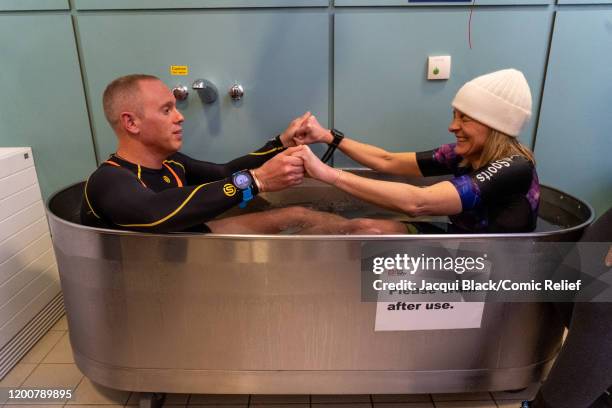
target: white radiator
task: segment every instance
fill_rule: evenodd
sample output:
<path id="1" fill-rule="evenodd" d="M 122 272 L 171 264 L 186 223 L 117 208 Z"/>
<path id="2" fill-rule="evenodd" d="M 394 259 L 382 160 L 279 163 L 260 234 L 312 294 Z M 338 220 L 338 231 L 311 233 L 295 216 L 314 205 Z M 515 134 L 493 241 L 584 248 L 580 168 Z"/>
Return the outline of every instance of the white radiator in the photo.
<path id="1" fill-rule="evenodd" d="M 59 278 L 47 221 L 31 150 L 30 148 L 0 148 L 0 379 L 13 366 L 62 314 Z"/>

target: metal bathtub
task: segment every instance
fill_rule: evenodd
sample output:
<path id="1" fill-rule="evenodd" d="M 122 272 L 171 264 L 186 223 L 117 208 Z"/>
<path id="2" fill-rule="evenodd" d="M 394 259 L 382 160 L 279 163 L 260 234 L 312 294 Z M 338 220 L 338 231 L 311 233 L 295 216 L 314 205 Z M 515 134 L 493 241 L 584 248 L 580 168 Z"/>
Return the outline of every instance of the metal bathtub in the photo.
<path id="1" fill-rule="evenodd" d="M 360 257 L 361 243 L 373 240 L 398 239 L 398 236 L 342 236 L 177 234 L 159 235 L 89 228 L 78 224 L 83 182 L 56 193 L 47 203 L 53 242 L 58 262 L 74 358 L 81 371 L 94 382 L 115 389 L 159 393 L 288 394 L 438 393 L 521 389 L 545 376 L 560 346 L 563 328 L 550 303 L 486 303 L 480 329 L 376 332 L 374 326 L 376 303 L 361 301 Z M 530 234 L 493 235 L 400 235 L 401 240 L 450 240 L 460 242 L 476 239 L 497 240 L 576 241 L 593 218 L 591 206 L 551 188 L 542 187 L 541 218 L 564 227 Z M 279 204 L 306 204 L 316 198 L 320 208 L 360 206 L 374 209 L 335 189 L 310 180 L 299 187 L 257 198 L 252 209 Z"/>

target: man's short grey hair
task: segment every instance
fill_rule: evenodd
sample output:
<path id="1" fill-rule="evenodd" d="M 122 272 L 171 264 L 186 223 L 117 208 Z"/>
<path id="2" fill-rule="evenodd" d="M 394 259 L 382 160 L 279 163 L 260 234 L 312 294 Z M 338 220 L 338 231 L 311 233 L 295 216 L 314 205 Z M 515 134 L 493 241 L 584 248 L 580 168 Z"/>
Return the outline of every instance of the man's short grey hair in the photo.
<path id="1" fill-rule="evenodd" d="M 161 80 L 155 76 L 144 74 L 132 74 L 117 78 L 110 83 L 106 88 L 103 94 L 103 108 L 105 116 L 107 120 L 113 129 L 119 124 L 119 115 L 124 105 L 129 101 L 138 101 L 140 94 L 139 82 L 145 80 Z M 136 109 L 139 114 L 142 114 L 142 107 L 140 102 L 137 102 Z"/>

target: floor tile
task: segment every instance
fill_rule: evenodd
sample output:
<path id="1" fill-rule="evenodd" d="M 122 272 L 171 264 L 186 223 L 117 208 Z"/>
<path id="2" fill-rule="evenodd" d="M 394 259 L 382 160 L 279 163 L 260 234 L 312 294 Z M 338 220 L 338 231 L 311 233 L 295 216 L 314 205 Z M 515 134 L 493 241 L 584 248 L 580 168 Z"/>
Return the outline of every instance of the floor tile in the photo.
<path id="1" fill-rule="evenodd" d="M 286 403 L 291 404 L 304 403 L 309 404 L 310 400 L 310 395 L 251 395 L 250 405 L 275 404 L 279 404 Z"/>
<path id="2" fill-rule="evenodd" d="M 61 404 L 57 405 L 39 404 L 7 404 L 2 407 L 11 408 L 61 408 L 64 406 Z"/>
<path id="3" fill-rule="evenodd" d="M 435 408 L 498 408 L 494 401 L 474 401 L 468 400 L 466 401 L 447 401 L 441 402 L 435 401 Z"/>
<path id="4" fill-rule="evenodd" d="M 105 405 L 101 406 L 100 404 L 94 404 L 78 405 L 74 404 L 76 405 L 70 405 L 70 408 L 123 408 L 123 405 L 113 404 Z"/>
<path id="5" fill-rule="evenodd" d="M 59 319 L 57 323 L 49 330 L 53 331 L 66 331 L 68 330 L 67 319 L 65 315 L 63 317 Z"/>
<path id="6" fill-rule="evenodd" d="M 18 363 L 0 382 L 0 387 L 16 387 L 22 384 L 25 379 L 30 375 L 32 371 L 36 368 L 37 364 L 33 363 Z"/>
<path id="7" fill-rule="evenodd" d="M 187 407 L 200 408 L 210 408 L 214 407 L 225 408 L 248 408 L 248 404 L 211 404 L 207 405 L 190 405 Z"/>
<path id="8" fill-rule="evenodd" d="M 311 403 L 315 403 L 370 403 L 370 395 L 360 395 L 312 395 Z"/>
<path id="9" fill-rule="evenodd" d="M 249 399 L 249 395 L 234 395 L 212 394 L 192 394 L 189 401 L 189 405 L 206 405 L 217 404 L 221 405 L 238 404 L 248 404 Z"/>
<path id="10" fill-rule="evenodd" d="M 305 403 L 307 404 L 299 403 L 294 404 L 288 403 L 290 404 L 273 404 L 249 405 L 249 407 L 266 408 L 309 408 L 311 404 Z M 327 406 L 323 405 L 322 408 Z M 349 408 L 345 406 L 344 408 Z"/>
<path id="11" fill-rule="evenodd" d="M 493 392 L 491 393 L 495 401 L 512 400 L 530 400 L 534 398 L 541 385 L 539 382 L 532 384 L 524 390 L 519 392 L 506 392 L 502 391 L 498 392 Z"/>
<path id="12" fill-rule="evenodd" d="M 431 398 L 429 394 L 391 394 L 389 395 L 375 394 L 371 396 L 374 403 L 380 403 L 403 402 L 432 402 Z"/>
<path id="13" fill-rule="evenodd" d="M 480 392 L 476 393 L 459 393 L 437 394 L 432 394 L 432 397 L 435 402 L 442 401 L 492 401 L 491 395 L 487 392 Z"/>
<path id="14" fill-rule="evenodd" d="M 505 400 L 503 401 L 498 401 L 496 405 L 500 408 L 519 408 L 523 400 Z"/>
<path id="15" fill-rule="evenodd" d="M 83 377 L 83 375 L 78 369 L 75 364 L 40 364 L 30 375 L 21 386 L 30 388 L 37 387 L 71 389 L 75 389 Z"/>
<path id="16" fill-rule="evenodd" d="M 184 406 L 188 404 L 189 394 L 183 394 L 167 393 L 164 403 L 164 406 Z M 135 405 L 139 405 L 140 393 L 136 392 L 132 392 L 130 396 L 126 405 L 131 406 Z"/>
<path id="17" fill-rule="evenodd" d="M 69 363 L 74 363 L 74 359 L 70 342 L 68 332 L 63 332 L 64 334 L 57 344 L 53 347 L 43 360 L 42 363 L 60 363 L 64 364 Z"/>
<path id="18" fill-rule="evenodd" d="M 374 403 L 374 408 L 435 408 L 433 402 L 421 402 L 413 403 L 399 402 L 394 403 Z"/>
<path id="19" fill-rule="evenodd" d="M 127 402 L 131 392 L 111 389 L 102 386 L 92 382 L 88 378 L 84 378 L 78 386 L 74 393 L 73 398 L 67 402 L 67 405 L 89 405 L 102 404 L 107 405 L 114 404 L 123 405 Z"/>
<path id="20" fill-rule="evenodd" d="M 38 342 L 21 360 L 20 363 L 40 363 L 59 341 L 64 334 L 63 332 L 59 331 L 48 331 Z"/>
<path id="21" fill-rule="evenodd" d="M 316 403 L 318 404 L 312 403 L 310 407 L 317 408 L 368 408 L 372 408 L 372 404 L 370 403 L 359 403 L 346 402 L 342 403 Z"/>

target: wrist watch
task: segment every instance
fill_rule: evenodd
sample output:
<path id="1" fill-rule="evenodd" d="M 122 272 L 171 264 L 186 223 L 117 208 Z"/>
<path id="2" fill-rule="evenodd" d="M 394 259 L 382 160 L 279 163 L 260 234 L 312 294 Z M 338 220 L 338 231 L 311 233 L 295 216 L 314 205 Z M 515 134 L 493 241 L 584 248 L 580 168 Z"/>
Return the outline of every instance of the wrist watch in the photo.
<path id="1" fill-rule="evenodd" d="M 248 202 L 253 199 L 252 187 L 253 183 L 253 178 L 248 170 L 245 170 L 234 173 L 232 176 L 232 181 L 235 186 L 242 191 L 242 195 L 243 201 L 239 205 L 240 208 L 245 208 Z"/>
<path id="2" fill-rule="evenodd" d="M 332 133 L 333 138 L 332 142 L 328 144 L 328 148 L 321 159 L 322 162 L 325 163 L 332 157 L 334 152 L 345 136 L 342 132 L 334 128 L 330 130 L 331 135 Z"/>
<path id="3" fill-rule="evenodd" d="M 334 128 L 330 130 L 330 131 L 333 137 L 333 141 L 329 145 L 335 147 L 333 148 L 337 148 L 340 143 L 344 138 L 345 137 L 344 133 Z"/>

